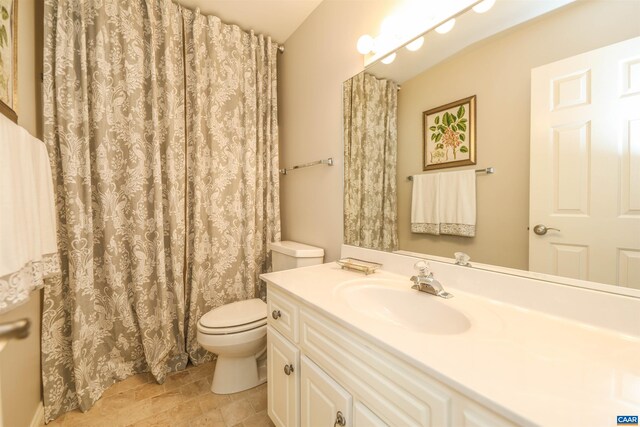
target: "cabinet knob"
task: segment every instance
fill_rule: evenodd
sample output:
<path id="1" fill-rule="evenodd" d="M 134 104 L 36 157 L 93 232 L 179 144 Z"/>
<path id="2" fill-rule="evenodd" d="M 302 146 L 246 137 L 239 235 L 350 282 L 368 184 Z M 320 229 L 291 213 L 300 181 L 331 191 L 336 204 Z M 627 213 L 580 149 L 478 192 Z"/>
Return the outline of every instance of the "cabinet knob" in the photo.
<path id="1" fill-rule="evenodd" d="M 284 366 L 284 372 L 286 375 L 290 375 L 293 371 L 294 373 L 294 368 L 292 364 L 289 364 Z"/>
<path id="2" fill-rule="evenodd" d="M 341 411 L 338 411 L 336 415 L 336 419 L 334 423 L 334 427 L 339 426 L 345 426 L 346 424 L 346 420 L 344 416 Z"/>
<path id="3" fill-rule="evenodd" d="M 280 310 L 274 310 L 272 313 L 272 314 L 273 319 L 277 319 L 276 320 L 281 317 L 281 313 Z"/>

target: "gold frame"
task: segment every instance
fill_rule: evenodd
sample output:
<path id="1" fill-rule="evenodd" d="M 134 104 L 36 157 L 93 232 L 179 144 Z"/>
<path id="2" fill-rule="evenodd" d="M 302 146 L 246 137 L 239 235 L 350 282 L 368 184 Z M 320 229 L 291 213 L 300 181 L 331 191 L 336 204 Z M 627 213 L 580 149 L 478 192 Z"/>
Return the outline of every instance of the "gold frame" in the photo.
<path id="1" fill-rule="evenodd" d="M 18 57 L 17 41 L 18 37 L 18 0 L 12 0 L 11 6 L 12 6 L 10 21 L 11 21 L 11 33 L 13 45 L 12 50 L 12 93 L 11 106 L 0 99 L 0 112 L 13 121 L 17 123 L 17 113 L 18 79 L 18 65 L 17 67 Z"/>
<path id="2" fill-rule="evenodd" d="M 476 95 L 458 100 L 436 108 L 423 112 L 423 171 L 455 167 L 476 164 Z M 468 123 L 465 123 L 466 127 L 465 133 L 468 133 L 468 147 L 469 159 L 447 161 L 440 163 L 429 163 L 427 158 L 428 150 L 428 145 L 433 143 L 430 136 L 432 131 L 427 125 L 428 118 L 433 115 L 456 107 L 462 106 L 468 104 L 468 109 L 462 117 L 468 117 Z"/>

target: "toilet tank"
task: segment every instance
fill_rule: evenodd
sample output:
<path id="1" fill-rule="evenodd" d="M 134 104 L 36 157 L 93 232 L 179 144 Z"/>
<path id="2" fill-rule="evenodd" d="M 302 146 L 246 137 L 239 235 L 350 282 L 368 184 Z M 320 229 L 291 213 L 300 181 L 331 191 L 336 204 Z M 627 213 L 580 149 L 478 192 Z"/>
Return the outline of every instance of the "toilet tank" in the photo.
<path id="1" fill-rule="evenodd" d="M 281 241 L 279 242 L 273 242 L 269 243 L 269 247 L 272 257 L 272 271 L 278 271 L 314 265 L 318 264 L 322 264 L 324 255 L 324 249 L 292 241 Z"/>

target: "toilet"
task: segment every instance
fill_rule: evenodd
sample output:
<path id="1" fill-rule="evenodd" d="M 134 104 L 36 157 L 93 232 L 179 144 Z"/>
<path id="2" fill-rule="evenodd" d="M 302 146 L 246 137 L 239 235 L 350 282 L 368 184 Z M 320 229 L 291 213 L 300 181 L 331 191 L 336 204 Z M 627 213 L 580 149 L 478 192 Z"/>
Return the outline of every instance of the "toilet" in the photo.
<path id="1" fill-rule="evenodd" d="M 265 302 L 258 298 L 234 302 L 211 310 L 201 317 L 197 326 L 197 341 L 204 349 L 218 355 L 211 388 L 212 392 L 218 394 L 228 394 L 240 392 L 258 386 L 266 381 L 266 347 L 267 307 Z M 292 241 L 271 242 L 268 247 L 272 254 L 272 271 L 277 271 L 319 264 L 323 263 L 324 249 Z"/>

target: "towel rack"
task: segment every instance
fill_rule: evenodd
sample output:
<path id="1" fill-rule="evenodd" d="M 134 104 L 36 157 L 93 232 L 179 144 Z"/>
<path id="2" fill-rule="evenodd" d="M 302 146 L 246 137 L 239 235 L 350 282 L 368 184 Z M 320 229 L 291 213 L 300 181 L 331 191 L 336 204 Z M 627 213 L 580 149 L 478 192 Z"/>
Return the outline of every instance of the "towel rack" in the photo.
<path id="1" fill-rule="evenodd" d="M 290 168 L 284 168 L 279 170 L 281 174 L 286 175 L 291 171 L 298 169 L 309 167 L 317 165 L 325 164 L 329 166 L 333 166 L 334 162 L 332 158 L 327 158 L 329 159 L 324 159 L 307 163 L 296 165 Z"/>
<path id="2" fill-rule="evenodd" d="M 495 173 L 495 168 L 493 167 L 487 167 L 489 168 L 477 169 L 475 171 L 476 173 L 480 173 L 491 174 Z M 409 181 L 413 181 L 413 176 L 407 176 L 407 178 Z"/>

